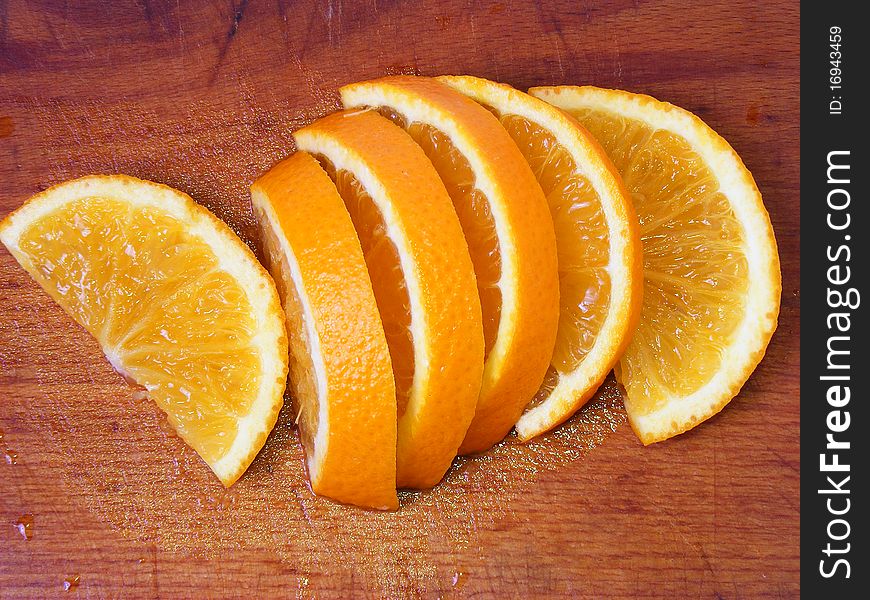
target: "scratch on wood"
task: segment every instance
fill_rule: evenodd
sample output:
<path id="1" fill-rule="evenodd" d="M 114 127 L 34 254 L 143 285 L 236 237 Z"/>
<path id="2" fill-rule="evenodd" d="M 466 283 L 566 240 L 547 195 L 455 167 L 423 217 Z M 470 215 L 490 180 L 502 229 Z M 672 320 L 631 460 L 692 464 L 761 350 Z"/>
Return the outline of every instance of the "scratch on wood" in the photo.
<path id="1" fill-rule="evenodd" d="M 333 46 L 335 41 L 335 28 L 334 21 L 337 21 L 338 35 L 340 38 L 342 31 L 341 21 L 342 7 L 340 0 L 336 2 L 333 0 L 327 0 L 327 4 L 325 12 L 328 39 L 330 46 Z"/>
<path id="2" fill-rule="evenodd" d="M 66 50 L 66 45 L 63 40 L 58 34 L 57 31 L 52 23 L 50 18 L 46 15 L 43 15 L 43 21 L 53 41 L 57 44 L 58 48 L 62 50 Z"/>
<path id="3" fill-rule="evenodd" d="M 135 4 L 141 9 L 144 17 L 148 25 L 150 32 L 153 38 L 156 34 L 155 23 L 155 16 L 150 3 L 148 0 L 135 0 Z"/>
<path id="4" fill-rule="evenodd" d="M 210 86 L 214 83 L 231 44 L 238 30 L 248 4 L 249 0 L 241 0 L 237 7 L 233 2 L 233 17 L 228 31 L 219 52 L 218 57 L 212 70 L 212 74 L 209 83 Z"/>
<path id="5" fill-rule="evenodd" d="M 781 464 L 789 469 L 793 472 L 799 475 L 801 469 L 790 461 L 784 458 L 779 452 L 772 448 L 769 448 L 770 452 L 776 457 Z"/>
<path id="6" fill-rule="evenodd" d="M 290 37 L 288 29 L 288 18 L 286 8 L 283 0 L 276 0 L 277 11 L 280 22 L 280 26 L 285 47 L 289 49 L 290 43 Z"/>
<path id="7" fill-rule="evenodd" d="M 232 24 L 229 32 L 228 33 L 228 43 L 237 31 L 248 3 L 248 0 L 241 0 L 239 7 L 235 10 Z"/>
<path id="8" fill-rule="evenodd" d="M 619 36 L 614 36 L 613 43 L 612 43 L 614 55 L 615 64 L 616 68 L 616 74 L 617 80 L 621 85 L 623 82 L 623 65 L 622 56 L 620 50 L 619 40 Z"/>
<path id="9" fill-rule="evenodd" d="M 558 65 L 561 79 L 565 79 L 566 71 L 563 62 L 562 55 L 563 49 L 569 60 L 574 56 L 569 47 L 558 16 L 551 15 L 545 12 L 544 5 L 540 0 L 535 1 L 535 10 L 542 29 L 545 34 L 555 34 L 556 38 L 556 43 L 555 47 L 557 55 Z"/>
<path id="10" fill-rule="evenodd" d="M 181 11 L 180 0 L 176 0 L 176 15 L 178 34 L 178 39 L 180 48 L 183 55 L 186 51 L 184 30 L 183 27 L 183 20 L 181 16 Z"/>

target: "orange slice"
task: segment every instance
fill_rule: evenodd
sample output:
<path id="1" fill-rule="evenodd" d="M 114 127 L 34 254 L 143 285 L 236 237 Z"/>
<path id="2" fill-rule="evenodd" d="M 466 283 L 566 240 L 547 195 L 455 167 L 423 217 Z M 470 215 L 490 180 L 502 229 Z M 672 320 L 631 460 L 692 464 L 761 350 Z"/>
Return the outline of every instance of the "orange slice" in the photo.
<path id="1" fill-rule="evenodd" d="M 282 404 L 288 368 L 287 345 L 283 312 L 272 280 L 243 242 L 222 222 L 183 193 L 165 186 L 120 175 L 87 177 L 57 185 L 35 196 L 0 223 L 0 239 L 23 267 L 65 311 L 98 340 L 111 364 L 121 373 L 146 388 L 149 396 L 166 414 L 181 438 L 194 448 L 226 486 L 233 484 L 254 459 L 275 423 Z"/>
<path id="2" fill-rule="evenodd" d="M 645 445 L 682 433 L 719 412 L 738 392 L 762 358 L 776 325 L 781 287 L 779 260 L 770 220 L 752 176 L 729 144 L 692 113 L 648 96 L 591 87 L 533 88 L 530 93 L 570 112 L 597 137 L 621 173 L 638 213 L 644 249 L 644 300 L 641 321 L 636 334 L 617 367 L 616 374 L 627 390 L 626 407 L 631 425 Z"/>
<path id="3" fill-rule="evenodd" d="M 382 509 L 398 508 L 396 489 L 396 397 L 389 352 L 360 244 L 348 213 L 332 181 L 312 156 L 300 151 L 276 165 L 251 186 L 251 198 L 263 241 L 267 265 L 275 280 L 286 313 L 290 345 L 290 383 L 313 492 L 347 503 Z"/>
<path id="4" fill-rule="evenodd" d="M 473 417 L 483 369 L 483 329 L 472 264 L 458 219 L 441 181 L 425 155 L 407 134 L 373 111 L 344 111 L 324 118 L 294 133 L 298 148 L 315 155 L 335 182 L 355 225 L 365 257 L 386 334 L 396 382 L 398 423 L 397 448 L 397 486 L 422 488 L 436 485 L 449 467 Z"/>
<path id="5" fill-rule="evenodd" d="M 555 347 L 545 381 L 516 424 L 519 439 L 528 440 L 564 422 L 594 394 L 627 346 L 640 315 L 643 275 L 638 223 L 628 196 L 615 169 L 595 139 L 571 117 L 547 103 L 505 85 L 474 77 L 440 77 L 441 81 L 482 104 L 497 116 L 528 162 L 547 198 L 556 233 L 560 290 L 560 316 Z"/>
<path id="6" fill-rule="evenodd" d="M 544 379 L 555 341 L 559 313 L 557 263 L 555 237 L 546 200 L 525 160 L 495 117 L 482 107 L 440 82 L 424 77 L 399 76 L 345 86 L 340 90 L 345 107 L 373 107 L 407 130 L 426 153 L 446 186 L 462 225 L 474 265 L 483 318 L 486 347 L 486 360 L 481 392 L 473 422 L 460 449 L 462 453 L 481 452 L 505 437 Z"/>

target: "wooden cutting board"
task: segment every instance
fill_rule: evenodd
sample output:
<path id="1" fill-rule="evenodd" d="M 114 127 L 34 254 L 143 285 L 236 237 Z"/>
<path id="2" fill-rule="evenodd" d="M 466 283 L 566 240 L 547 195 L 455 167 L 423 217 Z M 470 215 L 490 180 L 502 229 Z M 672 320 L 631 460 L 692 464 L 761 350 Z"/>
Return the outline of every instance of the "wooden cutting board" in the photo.
<path id="1" fill-rule="evenodd" d="M 770 212 L 782 256 L 783 304 L 780 325 L 765 359 L 736 400 L 721 414 L 695 431 L 645 449 L 629 429 L 612 379 L 592 405 L 557 432 L 524 447 L 510 440 L 481 458 L 459 463 L 435 491 L 407 495 L 398 513 L 380 514 L 337 505 L 313 496 L 305 484 L 298 441 L 286 414 L 245 478 L 226 491 L 147 400 L 139 399 L 105 361 L 97 345 L 37 287 L 4 249 L 0 252 L 0 448 L 8 458 L 0 461 L 0 598 L 71 597 L 521 598 L 538 597 L 791 597 L 799 595 L 799 95 L 799 6 L 790 2 L 520 2 L 282 1 L 190 2 L 163 0 L 107 3 L 0 0 L 0 216 L 51 184 L 90 173 L 125 173 L 169 184 L 191 194 L 255 245 L 247 185 L 292 148 L 291 131 L 337 107 L 335 89 L 341 84 L 391 73 L 469 73 L 516 85 L 593 84 L 649 93 L 694 111 L 730 141 L 754 174 Z"/>

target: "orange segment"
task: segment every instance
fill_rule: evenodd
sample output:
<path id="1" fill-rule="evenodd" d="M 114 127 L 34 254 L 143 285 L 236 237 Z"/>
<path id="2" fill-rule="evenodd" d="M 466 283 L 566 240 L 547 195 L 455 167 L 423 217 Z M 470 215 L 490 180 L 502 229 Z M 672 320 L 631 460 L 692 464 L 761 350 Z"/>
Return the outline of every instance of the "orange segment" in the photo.
<path id="1" fill-rule="evenodd" d="M 474 266 L 483 319 L 486 361 L 481 391 L 473 421 L 460 449 L 462 453 L 481 452 L 505 437 L 541 383 L 552 353 L 558 320 L 558 285 L 555 235 L 544 195 L 520 152 L 492 113 L 437 80 L 421 77 L 399 76 L 348 85 L 340 90 L 345 107 L 373 107 L 406 130 L 429 157 L 449 193 L 464 232 Z"/>
<path id="2" fill-rule="evenodd" d="M 440 480 L 451 463 L 473 416 L 482 376 L 484 343 L 481 316 L 473 268 L 462 231 L 442 182 L 424 154 L 407 134 L 373 111 L 344 111 L 324 118 L 294 133 L 298 148 L 314 154 L 334 178 L 359 235 L 391 353 L 399 397 L 397 448 L 397 483 L 399 487 L 429 488 Z M 405 378 L 411 373 L 410 388 Z"/>
<path id="3" fill-rule="evenodd" d="M 263 239 L 267 263 L 273 275 L 286 312 L 290 346 L 290 381 L 313 492 L 347 503 L 379 509 L 397 509 L 396 480 L 396 397 L 388 347 L 360 244 L 349 215 L 332 181 L 312 156 L 299 151 L 259 178 L 251 187 L 252 202 Z"/>
<path id="4" fill-rule="evenodd" d="M 666 439 L 693 427 L 720 411 L 737 393 L 761 359 L 776 325 L 781 284 L 776 244 L 768 216 L 752 176 L 729 144 L 692 113 L 647 96 L 591 87 L 535 88 L 529 92 L 570 112 L 598 138 L 621 173 L 639 215 L 644 251 L 644 305 L 638 332 L 618 365 L 617 375 L 627 390 L 626 408 L 633 428 L 645 444 Z"/>
<path id="5" fill-rule="evenodd" d="M 0 223 L 0 238 L 24 269 L 80 324 L 99 341 L 108 359 L 117 370 L 145 388 L 184 440 L 196 450 L 225 485 L 231 485 L 252 462 L 278 417 L 287 376 L 287 346 L 283 314 L 273 282 L 248 249 L 226 225 L 179 191 L 157 184 L 120 175 L 87 177 L 61 184 L 38 194 Z"/>
<path id="6" fill-rule="evenodd" d="M 548 104 L 505 85 L 469 76 L 445 76 L 438 79 L 483 105 L 497 117 L 525 158 L 546 196 L 554 225 L 557 245 L 560 300 L 558 331 L 546 378 L 516 424 L 519 438 L 527 440 L 556 426 L 568 418 L 594 394 L 627 345 L 638 319 L 641 303 L 641 249 L 636 219 L 628 197 L 614 168 L 592 136 L 572 118 Z"/>

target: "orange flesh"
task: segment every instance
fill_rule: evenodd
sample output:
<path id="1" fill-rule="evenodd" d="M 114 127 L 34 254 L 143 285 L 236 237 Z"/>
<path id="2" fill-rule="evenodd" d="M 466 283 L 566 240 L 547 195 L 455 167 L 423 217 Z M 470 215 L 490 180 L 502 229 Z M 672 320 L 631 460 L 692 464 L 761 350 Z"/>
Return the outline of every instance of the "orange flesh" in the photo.
<path id="1" fill-rule="evenodd" d="M 203 241 L 185 232 L 183 224 L 150 208 L 134 207 L 106 198 L 82 198 L 43 218 L 22 233 L 19 244 L 34 268 L 34 277 L 82 326 L 98 339 L 109 356 L 119 359 L 126 375 L 147 388 L 151 399 L 164 411 L 179 434 L 208 462 L 218 460 L 231 445 L 237 435 L 236 418 L 246 415 L 259 387 L 260 360 L 251 344 L 256 328 L 245 291 L 228 275 L 220 271 L 215 255 Z"/>
<path id="2" fill-rule="evenodd" d="M 599 196 L 587 179 L 578 173 L 573 159 L 549 132 L 526 118 L 514 115 L 496 114 L 530 165 L 548 201 L 556 232 L 560 286 L 560 314 L 557 337 L 553 358 L 542 386 L 528 407 L 532 409 L 546 399 L 558 381 L 558 374 L 572 371 L 581 363 L 593 346 L 608 312 L 610 297 L 610 280 L 607 268 L 609 260 L 609 235 Z"/>
<path id="3" fill-rule="evenodd" d="M 275 233 L 271 227 L 265 226 L 260 228 L 266 263 L 269 271 L 273 275 L 277 289 L 286 313 L 286 324 L 290 348 L 289 359 L 290 376 L 289 381 L 292 392 L 293 409 L 299 429 L 301 441 L 306 449 L 312 451 L 319 424 L 319 411 L 316 373 L 308 341 L 303 306 L 295 285 L 291 278 L 288 260 Z M 268 218 L 258 210 L 257 218 L 260 223 L 268 223 Z"/>
<path id="4" fill-rule="evenodd" d="M 353 174 L 345 170 L 336 171 L 335 167 L 325 156 L 315 156 L 334 182 L 338 191 L 346 206 L 358 235 L 368 269 L 376 302 L 382 319 L 393 368 L 397 399 L 397 414 L 400 419 L 406 411 L 414 376 L 415 365 L 413 340 L 411 328 L 411 314 L 410 299 L 398 252 L 388 235 L 383 217 L 373 200 Z"/>
<path id="5" fill-rule="evenodd" d="M 485 348 L 485 357 L 489 355 L 497 337 L 502 303 L 499 281 L 501 276 L 501 256 L 493 217 L 486 197 L 475 185 L 475 177 L 469 163 L 455 147 L 447 136 L 433 127 L 419 122 L 408 123 L 401 115 L 388 108 L 382 108 L 377 111 L 406 130 L 421 147 L 436 169 L 452 201 L 468 245 L 477 281 L 478 292 L 482 310 Z"/>
<path id="6" fill-rule="evenodd" d="M 647 414 L 663 406 L 671 396 L 683 396 L 700 388 L 720 369 L 722 353 L 743 317 L 745 293 L 748 287 L 748 268 L 745 256 L 737 250 L 744 246 L 742 227 L 734 215 L 715 177 L 684 138 L 663 130 L 654 130 L 645 123 L 589 110 L 571 111 L 601 143 L 620 172 L 631 195 L 640 221 L 644 260 L 644 299 L 641 325 L 621 362 L 622 375 L 637 414 Z"/>

